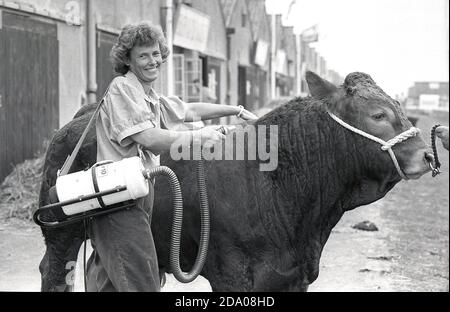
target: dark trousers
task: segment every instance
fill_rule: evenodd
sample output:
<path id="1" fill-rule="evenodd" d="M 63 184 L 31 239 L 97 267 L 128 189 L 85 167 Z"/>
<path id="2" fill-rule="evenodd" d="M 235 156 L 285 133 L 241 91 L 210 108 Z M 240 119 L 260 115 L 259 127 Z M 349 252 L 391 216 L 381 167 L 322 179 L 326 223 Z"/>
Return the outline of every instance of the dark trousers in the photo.
<path id="1" fill-rule="evenodd" d="M 88 279 L 87 286 L 87 291 L 127 291 L 156 292 L 160 291 L 160 283 L 157 256 L 151 229 L 151 221 L 154 193 L 153 184 L 149 182 L 150 192 L 148 196 L 137 200 L 135 207 L 95 218 L 91 221 L 90 230 L 90 237 L 94 251 L 87 263 L 87 275 Z"/>

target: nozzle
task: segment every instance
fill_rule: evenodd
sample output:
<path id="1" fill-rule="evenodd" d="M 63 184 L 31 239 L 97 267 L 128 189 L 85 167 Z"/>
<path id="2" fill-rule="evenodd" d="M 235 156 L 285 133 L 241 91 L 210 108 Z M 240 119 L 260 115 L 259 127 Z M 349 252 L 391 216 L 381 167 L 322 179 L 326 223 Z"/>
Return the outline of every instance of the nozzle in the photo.
<path id="1" fill-rule="evenodd" d="M 151 179 L 150 172 L 150 170 L 148 169 L 144 169 L 146 170 L 142 170 L 142 175 L 143 173 L 144 178 L 148 180 Z"/>

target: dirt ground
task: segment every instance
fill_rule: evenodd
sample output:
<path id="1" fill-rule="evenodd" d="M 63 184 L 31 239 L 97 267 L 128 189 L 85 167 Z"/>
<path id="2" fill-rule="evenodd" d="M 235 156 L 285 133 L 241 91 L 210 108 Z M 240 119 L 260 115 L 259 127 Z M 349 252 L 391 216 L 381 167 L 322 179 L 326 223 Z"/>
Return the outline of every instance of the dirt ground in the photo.
<path id="1" fill-rule="evenodd" d="M 319 278 L 312 284 L 309 290 L 314 292 L 333 291 L 345 292 L 350 291 L 402 291 L 415 291 L 436 292 L 449 290 L 449 153 L 443 149 L 439 143 L 439 153 L 443 166 L 441 175 L 433 179 L 430 173 L 417 181 L 407 181 L 399 183 L 385 198 L 373 204 L 359 208 L 345 214 L 333 231 L 323 253 Z M 0 222 L 0 291 L 39 291 L 40 285 L 39 263 L 44 253 L 44 244 L 40 230 L 32 224 L 17 220 L 11 220 L 7 222 Z M 193 283 L 186 285 L 180 284 L 169 274 L 164 291 L 178 291 L 182 292 L 197 291 L 212 291 L 206 279 L 200 277 Z M 424 132 L 427 138 L 432 126 L 437 122 L 448 126 L 448 114 L 430 116 L 420 115 L 418 125 Z M 372 222 L 380 229 L 374 233 L 353 229 L 352 225 L 367 220 Z M 79 263 L 75 291 L 82 291 L 82 279 L 81 260 Z"/>

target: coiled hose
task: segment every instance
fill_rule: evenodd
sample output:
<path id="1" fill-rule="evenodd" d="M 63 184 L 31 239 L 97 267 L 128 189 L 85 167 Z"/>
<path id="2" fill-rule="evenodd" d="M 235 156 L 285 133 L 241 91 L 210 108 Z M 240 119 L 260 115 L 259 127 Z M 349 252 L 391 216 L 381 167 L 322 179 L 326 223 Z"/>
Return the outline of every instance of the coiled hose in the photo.
<path id="1" fill-rule="evenodd" d="M 197 186 L 200 197 L 201 227 L 199 250 L 193 267 L 191 271 L 187 273 L 182 271 L 180 265 L 181 234 L 183 219 L 183 204 L 181 188 L 177 177 L 171 169 L 165 166 L 161 166 L 151 170 L 146 170 L 145 176 L 149 179 L 162 175 L 168 178 L 170 185 L 170 192 L 172 197 L 173 211 L 173 219 L 170 248 L 170 264 L 175 278 L 180 282 L 185 283 L 189 283 L 196 279 L 202 270 L 206 259 L 209 240 L 210 223 L 210 219 L 208 201 L 206 190 L 205 175 L 203 158 L 200 160 L 196 161 Z"/>
<path id="2" fill-rule="evenodd" d="M 152 179 L 157 176 L 164 175 L 169 180 L 173 206 L 173 219 L 170 248 L 170 263 L 173 275 L 180 283 L 189 283 L 195 280 L 201 272 L 206 261 L 209 241 L 210 227 L 210 218 L 209 207 L 206 184 L 206 178 L 204 166 L 204 158 L 200 151 L 197 152 L 201 154 L 194 155 L 194 159 L 200 159 L 196 161 L 197 188 L 199 196 L 200 205 L 201 227 L 199 247 L 194 265 L 190 272 L 183 272 L 180 265 L 181 236 L 183 217 L 183 204 L 181 188 L 177 177 L 171 169 L 165 166 L 161 166 L 151 170 L 147 170 L 144 174 L 148 179 Z M 216 130 L 225 135 L 237 128 L 234 126 L 222 126 Z"/>

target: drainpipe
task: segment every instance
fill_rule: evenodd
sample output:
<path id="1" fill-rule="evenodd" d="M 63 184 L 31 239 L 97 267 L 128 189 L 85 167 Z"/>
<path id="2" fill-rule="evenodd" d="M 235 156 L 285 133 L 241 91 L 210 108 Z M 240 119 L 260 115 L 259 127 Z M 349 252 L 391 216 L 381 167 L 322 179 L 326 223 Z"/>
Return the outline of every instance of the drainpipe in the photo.
<path id="1" fill-rule="evenodd" d="M 96 20 L 94 6 L 94 0 L 87 0 L 87 7 L 86 17 L 87 23 L 87 74 L 87 95 L 88 103 L 97 103 L 97 99 L 96 92 L 97 94 L 96 71 Z"/>
<path id="2" fill-rule="evenodd" d="M 276 16 L 277 15 L 273 14 L 271 16 L 272 35 L 271 52 L 271 96 L 272 100 L 275 99 L 276 95 L 276 71 L 275 69 L 276 63 Z"/>
<path id="3" fill-rule="evenodd" d="M 227 40 L 226 44 L 227 48 L 226 52 L 227 64 L 227 76 L 226 74 L 227 80 L 226 78 L 227 84 L 227 97 L 226 101 L 228 105 L 231 105 L 231 67 L 232 62 L 231 57 L 232 57 L 231 53 L 232 35 L 235 34 L 235 28 L 231 28 L 230 27 L 226 28 L 226 40 Z"/>
<path id="4" fill-rule="evenodd" d="M 173 4 L 172 0 L 164 0 L 161 7 L 163 15 L 165 18 L 165 24 L 166 40 L 168 45 L 171 52 L 168 58 L 166 63 L 167 69 L 166 82 L 167 90 L 167 94 L 171 95 L 174 94 L 174 75 L 173 52 Z"/>

